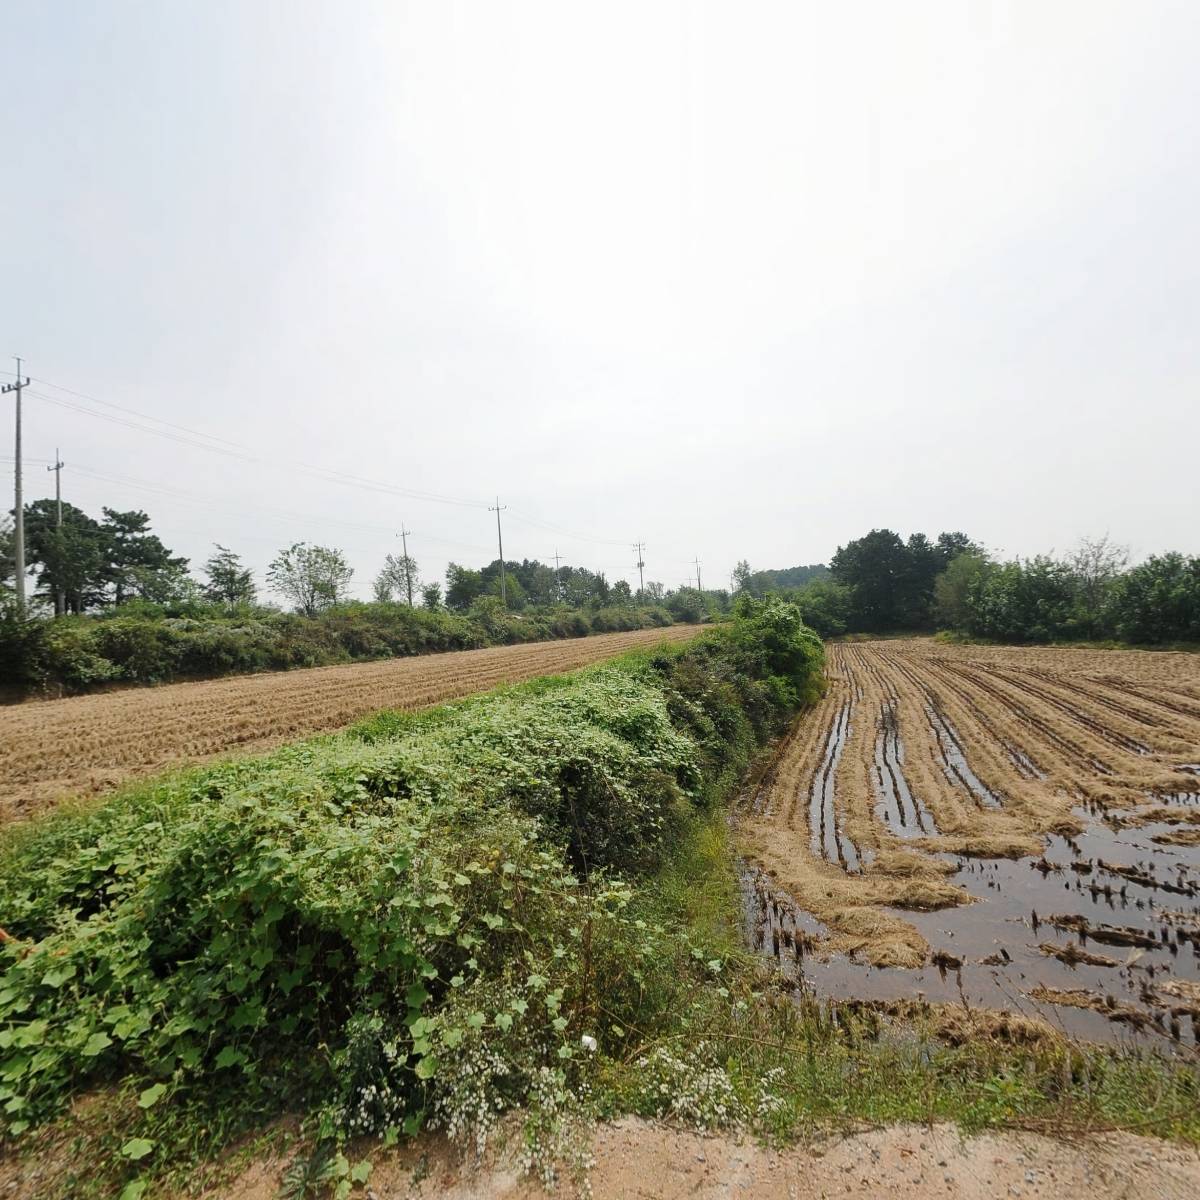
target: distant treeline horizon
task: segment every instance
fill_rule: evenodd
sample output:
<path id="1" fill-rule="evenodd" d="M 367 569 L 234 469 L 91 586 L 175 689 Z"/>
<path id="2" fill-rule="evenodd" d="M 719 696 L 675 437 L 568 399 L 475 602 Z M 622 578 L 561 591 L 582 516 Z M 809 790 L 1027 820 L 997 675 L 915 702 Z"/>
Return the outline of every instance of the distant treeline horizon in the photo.
<path id="1" fill-rule="evenodd" d="M 1200 557 L 1168 552 L 1131 566 L 1129 551 L 1106 536 L 1084 539 L 1066 556 L 1043 555 L 999 561 L 963 532 L 941 533 L 934 540 L 918 532 L 905 539 L 890 529 L 876 529 L 839 547 L 828 565 L 754 571 L 744 560 L 735 574 L 741 588 L 756 596 L 776 591 L 796 601 L 809 625 L 825 638 L 851 633 L 931 632 L 942 630 L 990 641 L 1028 643 L 1110 641 L 1145 645 L 1200 644 Z"/>

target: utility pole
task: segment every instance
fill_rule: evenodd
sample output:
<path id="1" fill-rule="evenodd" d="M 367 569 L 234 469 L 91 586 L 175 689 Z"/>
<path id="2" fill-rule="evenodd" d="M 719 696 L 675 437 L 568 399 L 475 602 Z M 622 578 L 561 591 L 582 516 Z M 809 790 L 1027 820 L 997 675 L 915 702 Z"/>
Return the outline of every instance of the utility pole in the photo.
<path id="1" fill-rule="evenodd" d="M 60 460 L 60 450 L 56 446 L 56 455 L 55 464 L 46 470 L 56 472 L 56 530 L 61 539 L 62 523 L 61 471 L 65 464 Z M 65 597 L 60 582 L 55 591 L 55 616 L 64 616 L 65 608 Z M 59 549 L 61 555 L 61 543 Z"/>
<path id="2" fill-rule="evenodd" d="M 556 566 L 555 572 L 558 595 L 560 602 L 563 600 L 563 591 L 560 562 L 560 556 L 556 548 L 554 555 Z"/>
<path id="3" fill-rule="evenodd" d="M 698 557 L 693 560 L 696 570 L 696 587 L 698 592 L 702 592 L 701 582 L 700 561 Z"/>
<path id="4" fill-rule="evenodd" d="M 22 417 L 21 396 L 22 388 L 30 384 L 29 376 L 22 379 L 21 373 L 22 359 L 17 357 L 16 382 L 0 387 L 0 395 L 15 391 L 15 460 L 14 567 L 17 610 L 22 617 L 26 611 L 24 523 L 22 484 Z"/>
<path id="5" fill-rule="evenodd" d="M 639 571 L 639 593 L 644 597 L 644 557 L 645 543 L 640 541 L 633 546 L 637 554 L 637 560 L 636 565 Z"/>
<path id="6" fill-rule="evenodd" d="M 413 596 L 412 587 L 411 564 L 407 550 L 407 535 L 413 531 L 409 531 L 402 525 L 400 534 L 402 541 L 404 560 L 407 597 L 409 606 L 413 608 Z"/>
<path id="7" fill-rule="evenodd" d="M 501 506 L 497 495 L 495 506 L 489 506 L 489 511 L 495 511 L 496 515 L 500 568 L 500 579 L 502 606 L 507 609 L 505 572 L 500 513 L 508 506 Z"/>

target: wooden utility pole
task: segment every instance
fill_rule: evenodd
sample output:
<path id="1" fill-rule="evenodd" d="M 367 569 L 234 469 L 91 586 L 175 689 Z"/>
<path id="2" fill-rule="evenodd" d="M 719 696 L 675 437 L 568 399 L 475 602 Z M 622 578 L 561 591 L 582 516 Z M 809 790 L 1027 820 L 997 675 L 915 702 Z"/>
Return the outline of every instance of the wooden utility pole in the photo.
<path id="1" fill-rule="evenodd" d="M 496 515 L 500 568 L 500 581 L 502 605 L 507 609 L 505 572 L 500 513 L 508 506 L 501 506 L 497 495 L 495 506 L 489 506 L 489 511 L 495 511 Z"/>
<path id="2" fill-rule="evenodd" d="M 556 566 L 555 572 L 558 597 L 561 603 L 563 597 L 563 591 L 560 561 L 560 556 L 556 548 L 554 555 Z"/>
<path id="3" fill-rule="evenodd" d="M 0 387 L 0 395 L 15 391 L 15 462 L 14 563 L 16 601 L 18 613 L 23 616 L 26 611 L 24 521 L 22 485 L 22 409 L 21 396 L 22 388 L 30 384 L 29 376 L 22 379 L 21 371 L 22 359 L 17 357 L 16 382 Z"/>
<path id="4" fill-rule="evenodd" d="M 410 608 L 413 607 L 413 595 L 411 565 L 407 550 L 407 535 L 412 532 L 407 530 L 403 525 L 400 534 L 402 541 L 405 571 L 407 597 Z"/>
<path id="5" fill-rule="evenodd" d="M 60 450 L 56 446 L 56 457 L 54 466 L 47 467 L 47 471 L 53 471 L 56 475 L 56 530 L 60 539 L 63 522 L 62 518 L 61 471 L 65 464 L 60 460 Z M 64 616 L 65 608 L 65 597 L 60 580 L 55 589 L 55 616 Z M 60 559 L 59 567 L 61 572 L 61 556 L 62 550 L 60 541 L 59 549 Z"/>
<path id="6" fill-rule="evenodd" d="M 696 569 L 696 587 L 698 592 L 702 592 L 701 582 L 700 561 L 697 556 L 693 561 Z"/>
<path id="7" fill-rule="evenodd" d="M 640 541 L 633 546 L 637 554 L 637 560 L 636 565 L 639 571 L 639 593 L 644 599 L 644 557 L 645 543 Z"/>

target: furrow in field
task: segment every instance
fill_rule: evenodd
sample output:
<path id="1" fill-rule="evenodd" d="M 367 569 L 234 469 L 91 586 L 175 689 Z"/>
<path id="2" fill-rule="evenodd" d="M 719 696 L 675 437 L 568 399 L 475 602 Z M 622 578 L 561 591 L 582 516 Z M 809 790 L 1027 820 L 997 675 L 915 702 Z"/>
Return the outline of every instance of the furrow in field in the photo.
<path id="1" fill-rule="evenodd" d="M 965 686 L 982 693 L 1017 716 L 1043 745 L 1054 747 L 1059 756 L 1073 763 L 1073 774 L 1112 775 L 1113 769 L 1103 756 L 1111 749 L 1086 736 L 1087 731 L 1067 730 L 1058 713 L 1049 712 L 1032 697 L 989 673 L 977 668 L 942 662 L 938 669 L 961 680 Z"/>
<path id="2" fill-rule="evenodd" d="M 1166 688 L 1160 688 L 1153 691 L 1134 683 L 1106 676 L 1089 677 L 1092 681 L 1120 694 L 1157 706 L 1170 712 L 1189 718 L 1195 722 L 1200 722 L 1200 706 L 1183 702 L 1182 698 L 1187 693 L 1178 693 Z"/>
<path id="3" fill-rule="evenodd" d="M 880 707 L 874 757 L 878 818 L 894 836 L 904 839 L 936 835 L 938 831 L 936 822 L 923 800 L 910 789 L 905 773 L 904 761 L 905 757 L 904 746 L 900 733 L 896 700 L 885 700 Z"/>
<path id="4" fill-rule="evenodd" d="M 1137 725 L 1153 729 L 1171 729 L 1177 726 L 1160 715 L 1132 705 L 1126 700 L 1118 700 L 1092 687 L 1086 687 L 1080 681 L 1044 669 L 1024 668 L 1023 673 L 1052 686 L 1061 691 L 1116 714 Z"/>
<path id="5" fill-rule="evenodd" d="M 1036 697 L 1065 716 L 1073 723 L 1084 727 L 1098 738 L 1122 750 L 1135 755 L 1146 755 L 1152 748 L 1137 737 L 1115 725 L 1111 718 L 1107 720 L 1078 703 L 1068 699 L 1054 691 L 1054 683 L 1031 671 L 1012 671 L 999 669 L 992 672 L 993 677 L 1002 679 L 1024 694 Z"/>
<path id="6" fill-rule="evenodd" d="M 1187 769 L 1200 773 L 1200 732 L 1186 713 L 1110 688 L 1111 664 L 1129 664 L 1135 690 L 1145 688 L 1156 670 L 1178 690 L 1200 678 L 1200 660 L 1185 656 L 1119 655 L 999 648 L 941 647 L 929 642 L 888 641 L 828 647 L 830 690 L 819 707 L 799 721 L 756 818 L 742 825 L 748 851 L 784 892 L 827 927 L 816 955 L 851 952 L 876 965 L 920 966 L 950 929 L 975 946 L 1011 946 L 1056 983 L 1055 971 L 1074 971 L 1074 949 L 1051 943 L 1051 952 L 1019 942 L 1030 865 L 1064 912 L 1092 904 L 1141 914 L 1148 896 L 1162 891 L 1193 899 L 1197 885 L 1186 864 L 1193 838 Z M 951 942 L 935 961 L 954 971 L 962 953 Z M 962 905 L 968 896 L 985 903 L 923 919 L 922 910 Z M 983 965 L 1007 964 L 1003 955 L 976 950 Z M 1100 829 L 1087 816 L 1110 815 L 1109 827 Z M 1166 781 L 1175 793 L 1154 801 Z M 1038 937 L 1037 916 L 1024 915 Z"/>
<path id="7" fill-rule="evenodd" d="M 222 679 L 0 707 L 0 821 L 26 816 L 64 795 L 101 792 L 131 778 L 237 751 L 260 750 L 294 739 L 340 728 L 381 709 L 414 711 L 504 684 L 576 669 L 637 647 L 692 638 L 697 628 L 684 626 L 592 637 Z"/>

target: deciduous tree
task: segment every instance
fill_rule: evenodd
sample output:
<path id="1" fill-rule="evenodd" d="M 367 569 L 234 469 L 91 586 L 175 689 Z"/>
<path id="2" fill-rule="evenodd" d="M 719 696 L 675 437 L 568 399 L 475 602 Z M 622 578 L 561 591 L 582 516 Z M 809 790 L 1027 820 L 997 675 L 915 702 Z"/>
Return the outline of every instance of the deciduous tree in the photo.
<path id="1" fill-rule="evenodd" d="M 272 589 L 291 601 L 302 614 L 313 616 L 346 598 L 353 573 L 341 550 L 299 542 L 280 552 L 268 567 L 267 578 Z"/>

